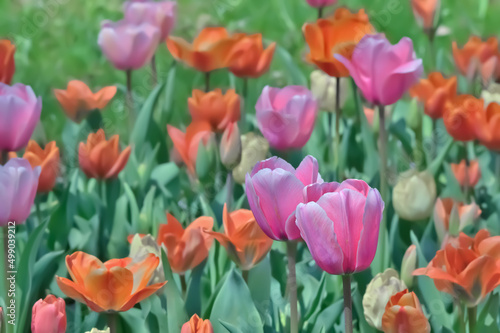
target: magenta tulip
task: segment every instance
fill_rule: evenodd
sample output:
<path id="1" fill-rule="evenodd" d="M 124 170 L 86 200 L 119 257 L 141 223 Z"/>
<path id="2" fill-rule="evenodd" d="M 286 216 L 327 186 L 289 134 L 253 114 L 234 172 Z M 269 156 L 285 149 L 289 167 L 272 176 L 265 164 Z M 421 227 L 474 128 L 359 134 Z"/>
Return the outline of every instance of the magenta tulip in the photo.
<path id="1" fill-rule="evenodd" d="M 308 4 L 312 7 L 318 8 L 332 5 L 337 3 L 338 0 L 306 0 Z"/>
<path id="2" fill-rule="evenodd" d="M 27 145 L 32 134 L 40 119 L 42 104 L 42 98 L 36 96 L 31 87 L 18 83 L 12 86 L 0 82 L 0 151 L 18 151 Z"/>
<path id="3" fill-rule="evenodd" d="M 402 38 L 398 44 L 393 45 L 381 34 L 376 35 L 366 35 L 358 44 L 354 50 L 351 61 L 339 54 L 334 55 L 338 60 L 343 63 L 350 73 L 356 84 L 368 101 L 374 104 L 381 105 L 389 105 L 394 103 L 402 97 L 404 93 L 418 81 L 423 72 L 422 60 L 415 57 L 412 40 L 406 37 Z"/>
<path id="4" fill-rule="evenodd" d="M 379 226 L 382 218 L 384 203 L 378 190 L 371 188 L 362 180 L 349 179 L 340 184 L 335 182 L 329 183 L 313 184 L 305 188 L 304 192 L 305 202 L 298 205 L 296 215 L 296 224 L 302 237 L 308 246 L 312 256 L 319 266 L 328 273 L 338 275 L 348 274 L 364 270 L 369 267 L 376 253 L 379 231 Z"/>
<path id="5" fill-rule="evenodd" d="M 32 314 L 31 329 L 32 333 L 65 333 L 66 331 L 67 321 L 64 300 L 53 295 L 48 295 L 44 300 L 40 299 L 34 305 L 32 309 Z"/>
<path id="6" fill-rule="evenodd" d="M 125 18 L 126 21 L 134 24 L 148 23 L 157 27 L 160 32 L 160 41 L 164 41 L 169 35 L 175 24 L 177 3 L 174 1 L 159 1 L 159 2 L 147 0 L 133 0 L 125 2 L 124 6 Z"/>
<path id="7" fill-rule="evenodd" d="M 289 163 L 282 159 L 275 157 L 257 163 L 251 173 L 246 175 L 245 188 L 249 204 L 257 222 L 266 235 L 275 240 L 295 240 L 300 238 L 300 233 L 295 223 L 295 210 L 298 204 L 303 202 L 303 191 L 305 186 L 316 183 L 322 183 L 323 181 L 318 171 L 318 164 L 316 158 L 307 155 L 296 170 Z"/>
<path id="8" fill-rule="evenodd" d="M 310 91 L 304 87 L 300 86 L 288 86 L 283 89 L 266 86 L 258 100 L 256 106 L 256 115 L 259 128 L 263 135 L 269 142 L 271 147 L 281 150 L 302 148 L 308 141 L 314 128 L 315 121 L 318 108 L 317 102 Z"/>
<path id="9" fill-rule="evenodd" d="M 38 166 L 33 169 L 27 160 L 20 158 L 13 158 L 4 165 L 0 167 L 0 226 L 6 226 L 8 222 L 15 221 L 18 225 L 26 220 L 30 214 L 31 210 L 37 190 L 39 176 L 42 169 Z"/>

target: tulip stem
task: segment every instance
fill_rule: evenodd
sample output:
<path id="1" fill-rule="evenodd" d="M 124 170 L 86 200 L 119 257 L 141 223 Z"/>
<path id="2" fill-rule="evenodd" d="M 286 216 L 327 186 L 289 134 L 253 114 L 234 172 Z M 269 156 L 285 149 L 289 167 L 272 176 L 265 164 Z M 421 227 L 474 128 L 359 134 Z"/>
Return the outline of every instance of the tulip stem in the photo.
<path id="1" fill-rule="evenodd" d="M 151 60 L 151 66 L 152 82 L 154 88 L 157 85 L 158 81 L 157 70 L 156 61 L 156 57 L 154 54 Z"/>
<path id="2" fill-rule="evenodd" d="M 130 70 L 126 70 L 126 85 L 127 89 L 126 96 L 126 105 L 129 112 L 129 119 L 131 126 L 132 126 L 134 122 L 133 119 L 135 117 L 133 109 L 133 105 L 132 86 L 132 71 Z"/>
<path id="3" fill-rule="evenodd" d="M 477 310 L 477 306 L 472 307 L 468 308 L 467 312 L 468 312 L 469 331 L 469 333 L 475 333 L 476 331 L 476 326 Z"/>
<path id="4" fill-rule="evenodd" d="M 228 211 L 230 212 L 232 207 L 233 195 L 234 184 L 232 170 L 229 170 L 227 174 L 226 185 L 226 203 Z"/>
<path id="5" fill-rule="evenodd" d="M 210 72 L 206 72 L 205 75 L 205 92 L 209 92 L 210 88 Z"/>
<path id="6" fill-rule="evenodd" d="M 248 284 L 249 270 L 242 270 L 242 276 L 245 282 Z"/>
<path id="7" fill-rule="evenodd" d="M 297 241 L 287 241 L 287 247 L 288 269 L 288 288 L 290 304 L 290 333 L 298 333 L 298 305 L 297 307 L 298 300 L 297 295 L 296 272 L 296 263 Z"/>
<path id="8" fill-rule="evenodd" d="M 318 19 L 321 19 L 323 17 L 323 13 L 324 7 L 319 7 L 318 10 Z"/>
<path id="9" fill-rule="evenodd" d="M 458 325 L 459 333 L 466 333 L 465 313 L 465 308 L 462 304 L 461 302 L 456 301 L 455 304 L 457 306 L 458 312 Z"/>
<path id="10" fill-rule="evenodd" d="M 348 274 L 342 276 L 343 286 L 344 305 L 345 327 L 345 333 L 352 333 L 353 331 L 352 314 L 352 307 L 351 284 L 351 276 Z"/>
<path id="11" fill-rule="evenodd" d="M 0 164 L 5 165 L 8 161 L 8 151 L 5 150 L 1 150 L 1 159 Z"/>
<path id="12" fill-rule="evenodd" d="M 340 86 L 340 77 L 336 77 L 336 102 L 335 109 L 336 113 L 335 126 L 336 135 L 335 136 L 335 153 L 334 151 L 337 167 L 337 181 L 342 181 L 343 179 L 340 160 L 340 122 L 342 115 L 342 111 L 340 105 L 340 95 L 341 91 Z"/>
<path id="13" fill-rule="evenodd" d="M 181 274 L 179 275 L 180 279 L 182 294 L 183 298 L 186 294 L 187 290 L 187 284 L 186 279 L 184 274 Z"/>
<path id="14" fill-rule="evenodd" d="M 383 105 L 379 105 L 379 147 L 380 169 L 380 190 L 382 198 L 387 207 L 389 205 L 388 201 L 387 184 L 387 137 L 385 119 L 385 108 Z M 380 271 L 382 272 L 385 268 L 386 253 L 385 249 L 386 243 L 386 210 L 384 210 L 380 227 L 378 251 L 381 251 L 381 264 Z"/>
<path id="15" fill-rule="evenodd" d="M 108 326 L 110 330 L 110 333 L 115 333 L 117 332 L 116 329 L 117 313 L 113 312 L 109 312 L 107 317 L 108 321 Z"/>
<path id="16" fill-rule="evenodd" d="M 469 201 L 469 192 L 470 188 L 469 183 L 470 182 L 469 178 L 469 174 L 470 162 L 467 150 L 467 145 L 464 141 L 465 160 L 465 164 L 464 183 L 464 187 L 463 189 L 465 198 L 465 202 L 468 203 Z"/>

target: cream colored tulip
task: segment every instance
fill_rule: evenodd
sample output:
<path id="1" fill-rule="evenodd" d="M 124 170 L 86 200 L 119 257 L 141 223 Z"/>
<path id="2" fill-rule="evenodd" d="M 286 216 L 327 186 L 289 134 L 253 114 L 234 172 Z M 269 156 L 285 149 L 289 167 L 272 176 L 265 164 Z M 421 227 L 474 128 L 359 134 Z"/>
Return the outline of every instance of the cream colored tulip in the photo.
<path id="1" fill-rule="evenodd" d="M 433 210 L 436 197 L 436 185 L 432 174 L 427 171 L 419 172 L 412 169 L 401 174 L 396 185 L 393 190 L 393 205 L 396 212 L 401 218 L 411 221 L 418 221 L 429 217 Z"/>
<path id="2" fill-rule="evenodd" d="M 85 332 L 88 333 L 110 333 L 110 328 L 108 328 L 104 330 L 98 330 L 97 328 L 93 328 L 91 331 Z"/>
<path id="3" fill-rule="evenodd" d="M 319 109 L 325 111 L 331 112 L 335 112 L 336 102 L 336 96 L 337 78 L 331 77 L 320 70 L 316 70 L 311 73 L 310 77 L 311 81 L 311 90 L 314 96 L 317 100 L 319 105 Z M 348 96 L 349 82 L 349 78 L 340 78 L 340 107 L 343 107 Z"/>
<path id="4" fill-rule="evenodd" d="M 266 159 L 269 149 L 269 144 L 265 138 L 261 136 L 251 132 L 246 134 L 241 137 L 242 149 L 241 162 L 235 167 L 233 171 L 233 176 L 236 183 L 243 184 L 245 181 L 245 175 L 252 170 L 256 163 L 262 160 Z"/>
<path id="5" fill-rule="evenodd" d="M 500 104 L 500 84 L 495 83 L 491 83 L 488 87 L 487 90 L 482 90 L 481 96 L 484 100 L 485 106 L 486 108 L 489 104 L 494 102 Z"/>
<path id="6" fill-rule="evenodd" d="M 149 256 L 149 254 L 153 254 L 160 258 L 160 262 L 149 282 L 148 285 L 151 285 L 157 283 L 164 282 L 165 280 L 163 267 L 161 261 L 161 251 L 159 246 L 154 238 L 149 234 L 142 237 L 137 233 L 133 238 L 130 247 L 130 252 L 129 257 L 135 262 L 139 262 L 143 260 Z"/>

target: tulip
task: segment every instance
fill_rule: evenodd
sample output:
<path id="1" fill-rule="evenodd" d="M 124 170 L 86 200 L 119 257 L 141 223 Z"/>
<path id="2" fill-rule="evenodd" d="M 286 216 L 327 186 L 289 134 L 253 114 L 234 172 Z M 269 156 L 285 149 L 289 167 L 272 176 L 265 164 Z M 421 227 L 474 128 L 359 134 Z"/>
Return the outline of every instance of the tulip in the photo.
<path id="1" fill-rule="evenodd" d="M 409 246 L 404 255 L 401 266 L 401 279 L 410 289 L 413 284 L 414 279 L 413 274 L 417 266 L 417 251 L 416 246 L 413 244 Z"/>
<path id="2" fill-rule="evenodd" d="M 103 330 L 99 330 L 96 328 L 92 328 L 92 330 L 85 333 L 110 333 L 110 328 L 108 327 L 107 329 Z"/>
<path id="3" fill-rule="evenodd" d="M 257 163 L 265 159 L 268 153 L 269 149 L 269 144 L 267 140 L 261 136 L 251 132 L 245 134 L 241 136 L 241 141 L 242 149 L 241 160 L 239 164 L 233 169 L 233 176 L 236 183 L 242 184 L 245 182 L 245 178 L 246 174 L 250 172 Z"/>
<path id="4" fill-rule="evenodd" d="M 308 4 L 312 7 L 319 8 L 332 5 L 337 3 L 338 0 L 306 0 Z"/>
<path id="5" fill-rule="evenodd" d="M 363 9 L 356 13 L 352 13 L 348 10 L 344 8 L 340 8 L 335 11 L 335 14 L 327 19 L 319 19 L 314 23 L 305 23 L 302 29 L 310 51 L 306 56 L 307 61 L 314 64 L 328 75 L 335 77 L 349 77 L 349 72 L 343 64 L 339 60 L 335 59 L 334 54 L 340 54 L 347 58 L 350 57 L 357 43 L 362 39 L 365 34 L 369 34 L 375 31 L 369 21 L 368 16 Z"/>
<path id="6" fill-rule="evenodd" d="M 41 170 L 37 191 L 39 193 L 46 193 L 51 191 L 55 184 L 59 172 L 60 156 L 59 149 L 56 145 L 56 141 L 49 142 L 43 150 L 34 140 L 30 140 L 24 154 L 23 158 L 29 161 L 32 168 L 40 166 Z"/>
<path id="7" fill-rule="evenodd" d="M 257 34 L 245 36 L 235 43 L 230 52 L 228 57 L 229 69 L 235 76 L 246 78 L 258 78 L 268 71 L 272 60 L 276 45 L 276 43 L 272 43 L 264 50 L 262 39 L 262 35 L 259 33 Z"/>
<path id="8" fill-rule="evenodd" d="M 222 132 L 231 122 L 237 122 L 240 118 L 240 99 L 233 89 L 228 90 L 224 95 L 220 89 L 217 89 L 206 93 L 200 90 L 195 89 L 188 101 L 189 111 L 194 122 L 209 122 L 214 131 Z"/>
<path id="9" fill-rule="evenodd" d="M 205 231 L 213 229 L 213 218 L 205 216 L 200 217 L 195 220 L 184 229 L 177 219 L 169 213 L 167 215 L 167 224 L 162 224 L 159 229 L 157 239 L 158 244 L 166 246 L 168 260 L 173 272 L 183 275 L 187 271 L 193 269 L 208 257 L 209 250 L 213 242 L 213 237 Z"/>
<path id="10" fill-rule="evenodd" d="M 435 205 L 434 212 L 434 223 L 438 239 L 445 245 L 443 241 L 447 236 L 457 237 L 462 230 L 467 226 L 472 224 L 481 214 L 481 209 L 474 203 L 467 205 L 461 202 L 455 202 L 453 199 L 449 198 L 442 199 L 438 198 Z"/>
<path id="11" fill-rule="evenodd" d="M 458 164 L 451 163 L 451 169 L 457 181 L 462 188 L 473 188 L 478 182 L 481 177 L 481 171 L 478 160 L 469 161 L 468 166 L 466 161 L 463 160 Z"/>
<path id="12" fill-rule="evenodd" d="M 14 221 L 18 224 L 22 223 L 29 217 L 36 193 L 38 185 L 38 181 L 41 171 L 40 166 L 33 169 L 27 160 L 19 158 L 12 158 L 4 166 L 0 165 L 0 226 L 6 226 L 9 222 Z"/>
<path id="13" fill-rule="evenodd" d="M 423 72 L 422 60 L 417 58 L 414 53 L 412 40 L 406 37 L 402 38 L 398 44 L 392 45 L 382 34 L 376 35 L 367 35 L 361 40 L 353 51 L 351 59 L 347 58 L 341 54 L 336 54 L 335 57 L 346 66 L 347 69 L 366 99 L 373 104 L 382 105 L 388 105 L 393 104 L 401 98 L 406 91 L 416 83 Z"/>
<path id="14" fill-rule="evenodd" d="M 204 320 L 200 318 L 197 314 L 194 314 L 189 321 L 184 324 L 183 325 L 180 333 L 214 333 L 213 328 L 211 323 L 208 319 Z"/>
<path id="15" fill-rule="evenodd" d="M 100 129 L 95 133 L 90 133 L 87 139 L 87 144 L 81 142 L 79 146 L 79 162 L 82 170 L 88 178 L 107 179 L 116 178 L 126 165 L 131 152 L 130 146 L 120 152 L 119 145 L 119 135 L 113 135 L 109 141 L 106 140 L 104 131 Z"/>
<path id="16" fill-rule="evenodd" d="M 269 141 L 271 147 L 279 150 L 294 149 L 301 149 L 307 142 L 312 134 L 318 109 L 318 105 L 311 92 L 304 87 L 298 86 L 288 86 L 282 89 L 266 86 L 258 100 L 256 106 L 256 115 L 259 128 L 264 137 Z"/>
<path id="17" fill-rule="evenodd" d="M 481 97 L 484 101 L 486 106 L 489 106 L 489 104 L 494 103 L 500 104 L 500 84 L 496 83 L 490 83 L 490 84 L 487 88 L 487 90 L 483 90 L 481 93 Z M 499 78 L 500 80 L 500 75 Z"/>
<path id="18" fill-rule="evenodd" d="M 53 295 L 49 295 L 44 299 L 37 300 L 32 309 L 32 314 L 31 329 L 32 333 L 66 333 L 67 320 L 66 317 L 65 304 L 64 300 Z"/>
<path id="19" fill-rule="evenodd" d="M 434 28 L 435 18 L 436 14 L 439 9 L 441 1 L 439 0 L 412 0 L 411 3 L 414 15 L 419 25 L 423 27 L 426 30 L 430 30 Z"/>
<path id="20" fill-rule="evenodd" d="M 72 280 L 56 276 L 57 283 L 62 292 L 71 298 L 85 304 L 94 312 L 117 311 L 127 311 L 137 303 L 149 297 L 162 287 L 166 282 L 159 283 L 148 286 L 149 281 L 159 263 L 159 258 L 151 253 L 144 261 L 134 262 L 132 258 L 112 259 L 102 263 L 97 257 L 78 251 L 66 257 L 66 265 Z"/>
<path id="21" fill-rule="evenodd" d="M 470 95 L 460 95 L 452 99 L 450 103 L 447 103 L 443 117 L 444 124 L 447 131 L 456 141 L 468 141 L 477 139 L 476 129 L 478 118 L 483 112 L 484 106 L 484 102 L 482 99 L 478 99 Z"/>
<path id="22" fill-rule="evenodd" d="M 0 83 L 0 151 L 18 151 L 27 145 L 32 134 L 40 119 L 42 104 L 42 98 L 36 96 L 31 87 L 18 83 L 12 86 Z"/>
<path id="23" fill-rule="evenodd" d="M 382 319 L 382 329 L 384 333 L 397 333 L 401 332 L 410 333 L 427 333 L 431 332 L 429 323 L 423 312 L 419 301 L 414 292 L 409 293 L 407 289 L 392 296 L 387 304 L 385 308 L 385 312 Z"/>
<path id="24" fill-rule="evenodd" d="M 421 79 L 419 83 L 411 88 L 410 91 L 411 96 L 416 98 L 424 104 L 425 113 L 433 119 L 437 119 L 442 118 L 445 107 L 448 102 L 454 99 L 457 93 L 457 78 L 454 76 L 446 80 L 440 72 L 433 72 L 429 74 L 428 79 Z"/>
<path id="25" fill-rule="evenodd" d="M 115 95 L 117 90 L 116 86 L 111 86 L 105 87 L 94 94 L 84 82 L 76 80 L 73 80 L 68 83 L 66 90 L 58 89 L 54 89 L 54 94 L 61 105 L 66 115 L 72 120 L 77 123 L 79 123 L 90 114 L 91 111 L 98 109 L 103 109 Z"/>
<path id="26" fill-rule="evenodd" d="M 310 77 L 311 81 L 311 91 L 314 96 L 319 104 L 319 109 L 330 112 L 335 112 L 335 108 L 337 91 L 337 78 L 333 78 L 319 70 L 316 70 L 311 73 Z M 339 89 L 340 93 L 339 101 L 339 105 L 342 109 L 349 95 L 347 94 L 349 81 L 346 79 L 340 79 L 340 85 Z"/>
<path id="27" fill-rule="evenodd" d="M 365 318 L 370 325 L 382 331 L 382 318 L 384 314 L 386 305 L 392 296 L 397 293 L 406 289 L 405 283 L 399 279 L 398 272 L 391 268 L 387 268 L 383 273 L 378 273 L 370 282 L 367 287 L 362 301 Z"/>
<path id="28" fill-rule="evenodd" d="M 135 262 L 141 262 L 147 259 L 150 254 L 153 254 L 159 258 L 160 258 L 160 261 L 157 267 L 153 273 L 149 282 L 148 285 L 159 283 L 165 281 L 163 266 L 161 261 L 161 250 L 155 239 L 151 235 L 147 235 L 135 234 L 130 240 L 130 250 L 129 257 Z"/>
<path id="29" fill-rule="evenodd" d="M 175 1 L 163 1 L 135 0 L 124 2 L 124 11 L 125 21 L 138 25 L 145 23 L 153 24 L 159 31 L 159 40 L 164 41 L 168 36 L 175 25 L 177 4 Z"/>
<path id="30" fill-rule="evenodd" d="M 500 134 L 498 130 L 499 128 L 498 122 L 500 118 L 500 105 L 492 101 L 487 107 L 485 112 L 478 112 L 479 121 L 475 123 L 476 127 L 476 132 L 477 136 L 481 143 L 489 149 L 496 151 L 500 151 Z"/>
<path id="31" fill-rule="evenodd" d="M 220 156 L 221 162 L 224 166 L 230 170 L 232 170 L 241 160 L 242 147 L 239 129 L 236 123 L 232 123 L 227 126 L 222 137 L 220 144 Z"/>
<path id="32" fill-rule="evenodd" d="M 398 179 L 397 183 L 393 190 L 393 205 L 396 212 L 400 218 L 411 221 L 418 221 L 429 217 L 433 211 L 436 194 L 436 186 L 433 175 L 426 171 L 419 172 L 412 169 L 401 174 Z"/>
<path id="33" fill-rule="evenodd" d="M 478 36 L 471 36 L 468 41 L 463 47 L 462 49 L 458 48 L 457 43 L 453 41 L 453 56 L 457 67 L 462 75 L 466 76 L 468 80 L 472 80 L 476 74 L 480 73 L 482 76 L 485 83 L 494 75 L 497 62 L 498 52 L 498 40 L 493 37 L 489 38 L 485 43 Z"/>
<path id="34" fill-rule="evenodd" d="M 9 85 L 15 72 L 15 64 L 14 55 L 16 48 L 11 42 L 12 41 L 3 38 L 0 42 L 0 83 L 4 83 Z"/>
<path id="35" fill-rule="evenodd" d="M 262 161 L 256 164 L 251 173 L 246 175 L 245 185 L 245 189 L 249 204 L 257 222 L 267 236 L 275 240 L 295 240 L 300 239 L 300 232 L 298 228 L 295 224 L 295 212 L 297 205 L 303 201 L 303 191 L 306 186 L 317 182 L 322 183 L 323 181 L 318 171 L 318 164 L 316 159 L 311 156 L 306 156 L 296 170 L 289 163 L 282 159 L 275 157 Z"/>

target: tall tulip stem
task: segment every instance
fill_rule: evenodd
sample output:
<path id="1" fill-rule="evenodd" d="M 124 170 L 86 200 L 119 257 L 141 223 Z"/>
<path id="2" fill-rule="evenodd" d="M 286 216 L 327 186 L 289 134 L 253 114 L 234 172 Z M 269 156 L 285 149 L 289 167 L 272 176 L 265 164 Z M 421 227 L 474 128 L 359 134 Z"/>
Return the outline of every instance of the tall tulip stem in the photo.
<path id="1" fill-rule="evenodd" d="M 335 110 L 336 114 L 335 125 L 335 153 L 334 151 L 337 167 L 337 181 L 342 181 L 342 173 L 340 159 L 340 121 L 342 117 L 342 111 L 340 105 L 340 92 L 341 94 L 340 82 L 341 78 L 337 76 L 336 81 L 336 101 Z"/>
<path id="2" fill-rule="evenodd" d="M 108 324 L 109 330 L 110 328 L 110 333 L 117 333 L 116 327 L 116 323 L 118 314 L 115 312 L 109 312 L 107 316 Z"/>
<path id="3" fill-rule="evenodd" d="M 184 297 L 186 295 L 187 289 L 187 284 L 186 279 L 184 274 L 180 274 L 179 276 L 181 285 L 182 296 Z"/>
<path id="4" fill-rule="evenodd" d="M 323 13 L 324 7 L 319 7 L 318 10 L 318 19 L 321 19 L 323 17 Z"/>
<path id="5" fill-rule="evenodd" d="M 469 329 L 469 333 L 475 333 L 476 331 L 476 326 L 477 310 L 477 306 L 473 307 L 471 307 L 467 309 L 468 315 L 468 321 Z"/>
<path id="6" fill-rule="evenodd" d="M 156 62 L 156 57 L 154 54 L 151 60 L 151 68 L 152 82 L 154 88 L 157 85 L 158 81 L 157 69 Z"/>
<path id="7" fill-rule="evenodd" d="M 345 327 L 345 333 L 352 333 L 353 331 L 352 314 L 352 306 L 351 283 L 351 276 L 347 274 L 342 276 L 343 286 L 344 305 Z"/>
<path id="8" fill-rule="evenodd" d="M 296 263 L 297 241 L 287 241 L 288 274 L 288 282 L 287 280 L 290 304 L 290 333 L 298 333 L 298 305 L 296 275 Z"/>
<path id="9" fill-rule="evenodd" d="M 233 170 L 229 170 L 227 174 L 226 183 L 226 200 L 227 208 L 230 212 L 231 210 L 233 198 L 234 182 L 232 171 Z"/>
<path id="10" fill-rule="evenodd" d="M 380 192 L 383 200 L 388 206 L 388 195 L 387 190 L 388 185 L 387 180 L 387 137 L 385 119 L 385 108 L 383 105 L 379 105 L 379 147 L 380 169 Z M 385 249 L 386 237 L 386 210 L 384 210 L 382 220 L 380 226 L 380 230 L 378 251 L 381 251 L 381 261 L 382 267 L 380 267 L 380 271 L 383 271 L 385 268 L 385 259 L 386 253 Z"/>
<path id="11" fill-rule="evenodd" d="M 126 85 L 127 89 L 126 96 L 126 105 L 129 112 L 129 118 L 131 122 L 131 124 L 133 124 L 133 120 L 134 114 L 133 105 L 132 84 L 132 70 L 126 70 Z"/>
<path id="12" fill-rule="evenodd" d="M 0 158 L 1 156 L 0 164 L 5 165 L 7 163 L 8 159 L 8 151 L 4 150 L 2 150 L 0 151 L 1 155 Z"/>

